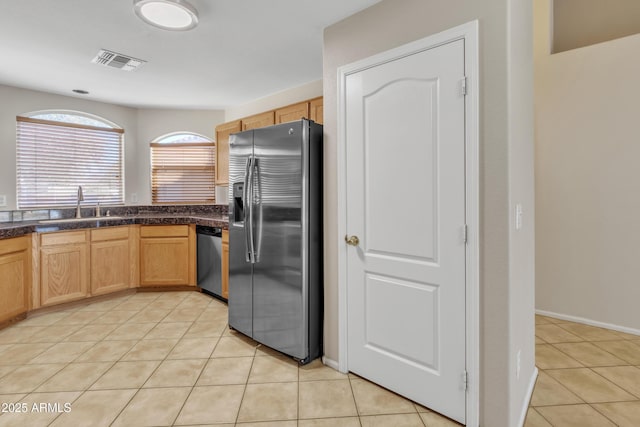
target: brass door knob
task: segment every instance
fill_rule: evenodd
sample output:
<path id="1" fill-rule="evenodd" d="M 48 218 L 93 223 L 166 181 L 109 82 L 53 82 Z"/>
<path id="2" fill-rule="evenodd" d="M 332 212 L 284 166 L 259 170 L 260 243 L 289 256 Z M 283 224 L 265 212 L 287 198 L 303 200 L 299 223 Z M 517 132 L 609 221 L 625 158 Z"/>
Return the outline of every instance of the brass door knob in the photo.
<path id="1" fill-rule="evenodd" d="M 349 237 L 346 235 L 345 236 L 345 242 L 350 245 L 353 246 L 358 246 L 359 244 L 359 239 L 357 236 L 353 236 Z"/>

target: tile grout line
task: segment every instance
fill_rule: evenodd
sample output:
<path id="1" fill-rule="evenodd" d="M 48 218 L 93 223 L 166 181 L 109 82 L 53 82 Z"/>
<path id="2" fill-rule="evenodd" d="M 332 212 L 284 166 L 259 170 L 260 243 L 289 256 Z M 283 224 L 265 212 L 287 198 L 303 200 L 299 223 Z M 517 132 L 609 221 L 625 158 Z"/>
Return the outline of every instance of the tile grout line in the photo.
<path id="1" fill-rule="evenodd" d="M 243 392 L 241 397 L 240 402 L 234 423 L 236 426 L 238 423 L 239 416 L 245 396 L 247 388 L 249 384 L 249 381 L 255 360 L 257 349 L 257 347 L 255 347 L 248 374 L 247 373 L 247 378 L 244 385 Z M 224 336 L 224 332 L 232 329 L 227 325 L 221 337 Z"/>
<path id="2" fill-rule="evenodd" d="M 351 392 L 351 397 L 353 398 L 355 409 L 356 407 L 356 413 L 358 418 L 358 422 L 360 425 L 360 427 L 362 427 L 362 421 L 360 411 L 357 400 L 355 397 L 355 394 L 353 389 L 352 380 L 349 370 L 347 373 L 347 379 L 348 379 Z"/>
<path id="3" fill-rule="evenodd" d="M 158 325 L 175 322 L 184 322 L 178 318 L 168 322 L 164 321 L 176 310 L 181 310 L 180 305 L 188 302 L 188 297 L 184 298 L 165 315 L 159 320 L 150 323 L 154 325 L 151 328 L 136 338 L 121 338 L 117 340 L 107 340 L 111 333 L 123 325 L 127 324 L 134 325 L 141 325 L 148 322 L 138 323 L 135 322 L 129 323 L 130 319 L 147 310 L 150 309 L 150 305 L 157 301 L 162 297 L 156 296 L 153 300 L 143 299 L 137 301 L 140 305 L 139 309 L 126 311 L 136 311 L 136 313 L 121 323 L 92 323 L 112 311 L 122 311 L 117 309 L 119 305 L 130 303 L 129 308 L 134 306 L 131 300 L 135 295 L 132 295 L 118 304 L 110 307 L 108 311 L 101 311 L 103 314 L 88 322 L 79 326 L 78 331 L 88 326 L 102 325 L 107 329 L 105 325 L 114 325 L 114 328 L 97 341 L 65 341 L 77 331 L 75 331 L 53 343 L 43 351 L 44 352 L 60 343 L 68 343 L 93 342 L 93 345 L 85 349 L 71 360 L 61 365 L 64 365 L 61 369 L 49 377 L 36 387 L 36 389 L 63 370 L 73 364 L 82 363 L 103 363 L 107 361 L 105 371 L 83 389 L 79 393 L 75 400 L 80 399 L 90 390 L 101 379 L 118 363 L 127 362 L 158 362 L 158 364 L 145 378 L 141 385 L 136 387 L 126 388 L 133 394 L 126 402 L 122 402 L 121 410 L 117 411 L 109 411 L 108 415 L 114 417 L 110 424 L 115 424 L 124 411 L 131 405 L 131 403 L 150 380 L 159 370 L 161 365 L 169 360 L 175 361 L 184 359 L 169 359 L 171 354 L 185 337 L 189 331 L 207 311 L 207 308 L 214 307 L 210 302 L 202 307 L 198 305 L 200 313 L 193 319 L 189 320 L 186 329 L 176 337 L 176 341 L 166 352 L 164 357 L 151 360 L 137 360 L 127 361 L 123 360 L 139 344 L 149 340 L 144 340 Z M 117 351 L 118 357 L 108 361 L 92 360 L 81 362 L 78 360 L 97 346 L 102 343 L 110 344 L 119 341 L 127 341 L 133 344 L 121 353 Z M 226 326 L 221 333 L 215 337 L 204 337 L 207 339 L 216 339 L 215 344 L 205 360 L 204 364 L 193 384 L 192 384 L 186 397 L 179 409 L 176 416 L 173 420 L 172 424 L 176 423 L 187 402 L 194 392 L 199 380 L 201 379 L 208 362 L 212 360 L 213 354 L 218 347 L 222 339 L 228 331 L 228 326 Z M 239 421 L 239 418 L 244 400 L 247 396 L 247 390 L 250 383 L 251 373 L 256 366 L 257 348 L 253 340 L 253 353 L 251 357 L 251 362 L 238 408 L 235 419 L 236 425 Z M 301 376 L 300 365 L 296 363 L 297 400 L 296 415 L 296 419 L 294 424 L 299 425 L 300 421 L 301 397 L 300 393 L 301 381 Z M 361 411 L 355 397 L 353 383 L 356 378 L 348 375 L 346 379 L 349 380 L 349 387 L 354 404 L 359 425 L 362 426 L 363 422 Z M 415 402 L 408 401 L 413 405 L 411 413 L 416 413 L 420 420 L 420 426 L 425 424 L 417 409 Z M 58 414 L 50 423 L 55 423 L 62 414 Z M 322 381 L 327 381 L 327 379 L 319 378 L 307 382 Z M 214 309 L 210 314 L 217 319 L 217 316 Z M 25 394 L 25 397 L 34 394 L 35 390 Z M 400 414 L 377 414 L 374 416 L 395 415 Z M 77 309 L 75 312 L 81 311 L 92 312 L 89 310 L 85 310 Z M 168 385 L 166 388 L 181 387 L 183 386 L 172 386 Z M 150 387 L 146 389 L 159 388 L 165 388 L 166 387 Z M 351 416 L 342 416 L 338 418 L 348 418 Z M 41 353 L 40 353 L 32 357 L 37 358 Z M 265 353 L 260 356 L 271 356 Z M 230 354 L 228 357 L 237 357 Z M 120 390 L 120 388 L 116 388 L 112 390 Z M 73 311 L 68 315 L 73 315 Z M 337 377 L 332 379 L 339 380 Z M 118 387 L 117 383 L 113 386 Z M 192 338 L 198 338 L 197 335 Z"/>
<path id="4" fill-rule="evenodd" d="M 98 378 L 80 394 L 76 400 L 80 399 L 84 395 L 91 391 L 102 391 L 100 390 L 90 390 L 90 388 L 112 369 L 118 362 L 122 361 L 122 359 L 137 343 L 136 343 L 117 360 L 112 362 L 111 366 Z M 131 396 L 127 401 L 109 424 L 110 426 L 114 423 L 124 410 L 130 403 L 137 394 L 140 389 L 139 387 L 138 390 L 134 393 Z M 116 307 L 128 301 L 132 298 L 130 297 L 126 299 L 126 300 L 112 308 L 109 310 L 111 311 Z M 53 424 L 62 414 L 55 418 L 49 425 Z M 106 342 L 105 338 L 111 334 L 107 334 L 100 342 Z M 118 325 L 114 330 L 120 327 Z M 141 340 L 142 339 L 138 339 L 138 343 Z M 91 349 L 89 349 L 84 353 L 86 353 Z M 138 314 L 141 310 L 138 310 Z M 79 354 L 78 358 L 81 356 Z M 123 324 L 127 322 L 125 321 Z M 96 346 L 90 347 L 92 348 Z"/>
<path id="5" fill-rule="evenodd" d="M 606 419 L 610 421 L 613 425 L 618 426 L 618 425 L 615 421 L 610 418 L 605 414 L 596 408 L 593 404 L 589 404 L 590 407 L 595 411 L 600 414 Z M 605 402 L 608 403 L 618 403 L 616 402 Z"/>
<path id="6" fill-rule="evenodd" d="M 131 403 L 133 400 L 138 394 L 146 382 L 152 376 L 162 363 L 162 361 L 160 361 L 160 362 L 149 376 L 141 386 L 137 388 L 135 393 L 133 393 L 130 399 L 123 405 L 121 409 L 113 419 L 109 425 L 110 426 L 112 426 L 122 414 L 125 410 Z M 132 346 L 129 350 L 122 355 L 118 361 L 119 362 L 127 362 L 122 360 L 122 358 L 126 356 L 138 343 L 140 343 L 153 328 L 151 328 L 147 333 L 137 340 L 137 343 Z M 178 340 L 167 354 L 168 357 L 168 355 L 173 349 L 179 340 Z M 156 325 L 160 323 L 160 321 L 159 320 L 156 324 Z M 154 299 L 154 301 L 158 299 L 159 295 L 158 297 Z M 148 303 L 147 306 L 149 305 Z M 166 360 L 166 355 L 165 358 Z"/>
<path id="7" fill-rule="evenodd" d="M 622 343 L 629 342 L 633 345 L 638 345 L 633 338 L 626 336 L 621 336 L 615 333 L 617 331 L 611 331 L 616 338 L 602 339 L 602 336 L 594 338 L 589 338 L 576 334 L 582 341 L 577 342 L 557 343 L 550 343 L 536 335 L 536 339 L 539 339 L 543 343 L 536 343 L 536 348 L 540 345 L 544 344 L 549 346 L 575 362 L 582 366 L 574 368 L 554 368 L 544 369 L 540 368 L 541 372 L 549 375 L 549 371 L 573 369 L 587 369 L 611 385 L 633 397 L 633 400 L 627 400 L 603 402 L 590 402 L 586 401 L 567 388 L 567 387 L 552 376 L 550 377 L 556 382 L 564 389 L 576 396 L 593 410 L 617 426 L 617 424 L 594 406 L 600 403 L 608 404 L 613 403 L 631 403 L 640 401 L 639 396 L 633 393 L 612 379 L 608 378 L 596 371 L 596 369 L 635 367 L 638 368 L 635 364 L 626 358 L 606 348 L 601 347 L 596 343 L 605 342 L 618 342 Z M 559 344 L 586 344 L 590 344 L 589 349 L 593 349 L 615 358 L 622 362 L 613 365 L 595 366 L 580 361 L 556 345 Z M 536 409 L 545 407 L 574 406 L 577 404 L 559 404 L 534 406 L 530 404 L 529 407 L 535 411 L 545 420 L 551 424 L 550 420 L 545 417 Z M 564 327 L 561 328 L 570 333 L 574 332 Z M 568 325 L 574 322 L 564 322 Z M 536 323 L 536 328 L 541 325 Z M 608 331 L 606 328 L 598 328 Z"/>
<path id="8" fill-rule="evenodd" d="M 621 385 L 608 378 L 591 368 L 589 368 L 590 370 L 600 377 L 626 392 L 627 393 L 636 398 L 637 399 L 635 399 L 631 401 L 640 400 L 640 396 L 638 396 L 625 388 Z M 628 402 L 629 400 L 625 401 L 605 402 L 592 402 L 595 403 L 609 403 L 624 402 Z M 619 366 L 622 367 L 628 367 L 626 366 Z M 618 366 L 614 366 L 612 367 L 616 367 Z M 600 368 L 602 367 L 597 367 Z"/>
<path id="9" fill-rule="evenodd" d="M 196 387 L 199 380 L 206 368 L 212 355 L 220 340 L 219 336 L 211 352 L 210 356 L 205 363 L 203 367 L 191 388 L 186 398 L 177 413 L 174 419 L 171 424 L 171 426 L 174 426 L 176 422 L 183 410 L 187 402 L 191 396 Z M 197 321 L 193 321 L 192 325 Z"/>
<path id="10" fill-rule="evenodd" d="M 625 360 L 610 352 L 606 350 L 601 348 L 590 341 L 583 341 L 585 342 L 577 343 L 556 343 L 559 344 L 583 344 L 581 343 L 589 344 L 593 346 L 597 349 L 601 351 L 603 351 L 616 358 L 626 363 L 628 364 L 620 365 L 621 364 L 613 365 L 609 365 L 595 366 L 598 367 L 629 366 L 630 364 Z M 559 348 L 554 344 L 552 344 L 554 348 L 577 361 L 577 362 L 582 363 L 573 356 L 572 356 L 565 351 L 564 351 L 560 348 Z M 585 367 L 591 367 L 589 366 L 588 366 L 585 363 Z"/>

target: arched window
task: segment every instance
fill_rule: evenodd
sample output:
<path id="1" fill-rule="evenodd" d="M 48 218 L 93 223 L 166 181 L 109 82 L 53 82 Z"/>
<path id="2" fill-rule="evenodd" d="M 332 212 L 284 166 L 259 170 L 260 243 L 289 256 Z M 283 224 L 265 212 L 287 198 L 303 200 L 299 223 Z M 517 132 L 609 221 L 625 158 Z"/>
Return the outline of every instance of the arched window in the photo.
<path id="1" fill-rule="evenodd" d="M 151 182 L 152 204 L 204 203 L 215 203 L 215 143 L 205 136 L 190 132 L 174 132 L 157 138 L 150 144 L 151 158 Z"/>
<path id="2" fill-rule="evenodd" d="M 124 130 L 108 120 L 87 113 L 62 110 L 33 112 L 17 117 L 17 202 L 19 208 L 54 207 L 76 206 L 78 186 L 82 186 L 86 204 L 96 204 L 115 205 L 124 203 L 123 154 L 123 142 Z"/>

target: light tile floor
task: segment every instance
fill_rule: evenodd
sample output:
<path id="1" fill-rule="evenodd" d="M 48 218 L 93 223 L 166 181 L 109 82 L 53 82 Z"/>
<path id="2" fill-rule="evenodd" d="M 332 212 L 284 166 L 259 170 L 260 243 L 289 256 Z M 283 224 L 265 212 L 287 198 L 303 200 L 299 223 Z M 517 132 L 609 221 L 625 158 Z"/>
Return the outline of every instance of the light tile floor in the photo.
<path id="1" fill-rule="evenodd" d="M 0 331 L 0 402 L 6 412 L 0 414 L 0 426 L 171 426 L 320 427 L 449 427 L 457 424 L 354 375 L 344 375 L 316 361 L 300 368 L 296 362 L 228 329 L 226 305 L 205 295 L 194 292 L 137 293 L 135 294 L 33 317 Z M 572 388 L 577 381 L 594 381 L 592 394 L 598 398 L 597 381 L 585 376 L 589 374 L 604 382 L 606 377 L 628 385 L 625 390 L 612 387 L 608 392 L 624 405 L 635 399 L 640 381 L 633 383 L 634 366 L 580 371 L 547 371 L 545 387 L 558 388 L 559 381 Z M 560 356 L 548 350 L 547 363 L 563 361 L 565 365 L 583 367 L 584 347 L 555 349 Z M 552 420 L 565 416 L 555 399 L 538 403 L 530 416 L 529 426 L 535 426 L 535 416 Z M 620 350 L 619 358 L 632 353 L 632 341 L 611 340 L 597 345 L 604 347 L 597 357 L 607 357 L 612 349 Z M 577 411 L 588 418 L 588 410 L 596 410 L 611 417 L 624 409 L 608 404 L 577 406 Z M 564 390 L 568 402 L 582 403 L 591 393 Z M 580 331 L 565 331 L 568 336 L 577 338 Z M 624 406 L 630 410 L 638 411 L 638 406 Z M 618 358 L 611 363 L 623 365 Z"/>
<path id="2" fill-rule="evenodd" d="M 536 316 L 536 363 L 539 373 L 524 427 L 608 427 L 612 426 L 629 427 L 640 427 L 640 336 L 569 322 L 542 316 Z"/>

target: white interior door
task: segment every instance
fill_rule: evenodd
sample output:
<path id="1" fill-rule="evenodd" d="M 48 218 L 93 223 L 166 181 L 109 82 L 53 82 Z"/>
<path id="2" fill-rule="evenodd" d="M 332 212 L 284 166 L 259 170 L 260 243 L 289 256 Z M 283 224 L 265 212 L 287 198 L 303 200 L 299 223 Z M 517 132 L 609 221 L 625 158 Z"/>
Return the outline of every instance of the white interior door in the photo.
<path id="1" fill-rule="evenodd" d="M 348 366 L 349 370 L 460 422 L 465 423 L 466 396 L 465 389 L 465 99 L 462 89 L 464 74 L 464 40 L 458 40 L 351 74 L 346 77 L 346 228 L 348 235 L 359 238 L 347 249 Z"/>

